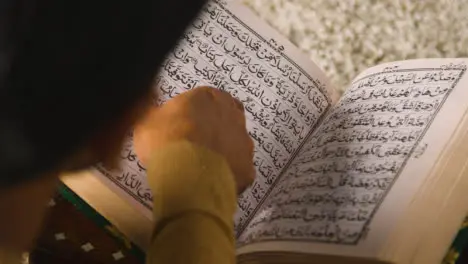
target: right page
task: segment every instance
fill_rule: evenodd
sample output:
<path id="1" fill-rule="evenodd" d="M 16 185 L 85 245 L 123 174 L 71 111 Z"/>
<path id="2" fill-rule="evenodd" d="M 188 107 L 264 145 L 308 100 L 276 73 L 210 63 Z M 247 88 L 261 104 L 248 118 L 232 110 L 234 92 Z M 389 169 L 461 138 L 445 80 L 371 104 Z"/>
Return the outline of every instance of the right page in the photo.
<path id="1" fill-rule="evenodd" d="M 275 189 L 264 202 L 259 210 L 238 238 L 239 254 L 263 251 L 283 251 L 369 257 L 375 256 L 392 229 L 393 224 L 400 217 L 443 150 L 468 108 L 468 77 L 466 73 L 467 59 L 433 59 L 396 62 L 374 67 L 360 74 L 352 83 L 336 106 L 332 109 L 322 123 L 305 144 L 291 165 L 284 173 Z"/>

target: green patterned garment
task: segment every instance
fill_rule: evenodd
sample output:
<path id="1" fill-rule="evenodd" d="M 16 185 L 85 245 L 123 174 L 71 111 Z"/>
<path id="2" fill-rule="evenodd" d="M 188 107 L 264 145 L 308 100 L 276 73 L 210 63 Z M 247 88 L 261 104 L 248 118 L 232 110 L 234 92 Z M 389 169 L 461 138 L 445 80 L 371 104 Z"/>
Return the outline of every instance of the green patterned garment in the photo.
<path id="1" fill-rule="evenodd" d="M 118 241 L 129 251 L 143 263 L 145 262 L 145 254 L 140 248 L 130 241 L 114 226 L 106 219 L 102 216 L 65 185 L 62 183 L 59 189 L 59 193 L 67 200 L 71 203 L 83 214 L 89 219 L 93 221 L 95 225 L 106 231 L 106 233 Z"/>
<path id="2" fill-rule="evenodd" d="M 468 259 L 468 215 L 464 221 L 459 232 L 456 237 L 447 253 L 447 254 L 443 261 L 443 264 L 463 264 L 467 263 Z"/>

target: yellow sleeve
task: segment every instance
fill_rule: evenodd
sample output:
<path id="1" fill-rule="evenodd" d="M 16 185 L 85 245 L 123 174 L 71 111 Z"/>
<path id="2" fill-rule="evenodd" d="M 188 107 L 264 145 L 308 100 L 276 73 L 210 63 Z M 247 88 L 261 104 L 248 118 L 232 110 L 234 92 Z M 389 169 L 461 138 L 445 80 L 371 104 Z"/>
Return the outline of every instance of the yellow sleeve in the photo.
<path id="1" fill-rule="evenodd" d="M 185 140 L 168 145 L 154 154 L 148 167 L 148 179 L 154 195 L 154 218 L 156 223 L 151 246 L 148 254 L 148 263 L 153 264 L 227 264 L 235 263 L 235 250 L 233 230 L 233 217 L 236 207 L 236 193 L 233 175 L 225 159 L 219 155 L 205 148 L 190 143 Z"/>

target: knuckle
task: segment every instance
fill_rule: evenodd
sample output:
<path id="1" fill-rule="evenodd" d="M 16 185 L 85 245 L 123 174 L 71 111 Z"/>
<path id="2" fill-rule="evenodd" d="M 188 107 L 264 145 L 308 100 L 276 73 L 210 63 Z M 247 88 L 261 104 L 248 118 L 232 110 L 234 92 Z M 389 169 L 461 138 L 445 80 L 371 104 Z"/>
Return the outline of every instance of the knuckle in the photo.
<path id="1" fill-rule="evenodd" d="M 251 185 L 255 180 L 255 175 L 256 177 L 255 172 L 254 170 L 249 176 L 248 180 L 248 184 Z"/>
<path id="2" fill-rule="evenodd" d="M 194 89 L 195 90 L 196 90 L 200 92 L 209 92 L 215 89 L 215 88 L 208 86 L 201 86 Z"/>
<path id="3" fill-rule="evenodd" d="M 253 140 L 247 133 L 248 139 L 248 144 L 249 150 L 253 152 L 253 151 L 255 147 L 255 145 Z"/>
<path id="4" fill-rule="evenodd" d="M 217 89 L 207 86 L 202 86 L 200 87 L 196 87 L 198 88 L 191 90 L 194 92 L 195 96 L 207 99 L 213 99 L 214 97 L 213 91 Z"/>
<path id="5" fill-rule="evenodd" d="M 233 97 L 234 102 L 237 108 L 242 111 L 242 112 L 245 116 L 244 111 L 244 106 L 242 102 L 238 99 Z"/>

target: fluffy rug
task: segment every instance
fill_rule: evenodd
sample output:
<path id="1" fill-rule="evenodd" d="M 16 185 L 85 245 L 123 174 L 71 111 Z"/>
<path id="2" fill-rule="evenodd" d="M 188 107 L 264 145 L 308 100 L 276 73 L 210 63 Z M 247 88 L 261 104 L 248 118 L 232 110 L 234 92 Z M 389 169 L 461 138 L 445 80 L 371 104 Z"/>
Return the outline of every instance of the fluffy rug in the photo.
<path id="1" fill-rule="evenodd" d="M 344 90 L 349 82 L 361 71 L 368 67 L 384 62 L 415 58 L 446 57 L 468 57 L 468 1 L 464 0 L 242 0 L 255 12 L 287 37 L 302 50 L 330 76 L 337 87 Z"/>

